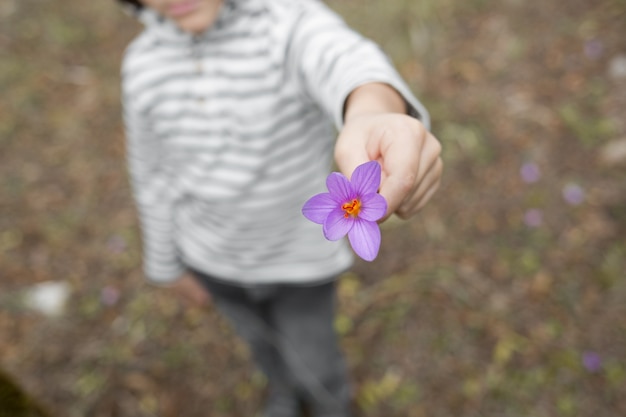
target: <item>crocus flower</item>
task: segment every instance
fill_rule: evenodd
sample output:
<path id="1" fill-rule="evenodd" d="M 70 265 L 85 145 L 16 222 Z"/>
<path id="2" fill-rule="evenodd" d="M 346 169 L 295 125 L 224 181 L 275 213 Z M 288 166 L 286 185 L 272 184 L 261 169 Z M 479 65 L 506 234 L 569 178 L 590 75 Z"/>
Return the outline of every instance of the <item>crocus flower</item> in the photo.
<path id="1" fill-rule="evenodd" d="M 582 204 L 585 198 L 585 193 L 583 189 L 578 185 L 573 183 L 569 183 L 563 188 L 562 193 L 563 197 L 568 204 L 576 206 Z"/>
<path id="2" fill-rule="evenodd" d="M 592 60 L 597 60 L 601 58 L 604 52 L 604 45 L 602 41 L 598 39 L 590 39 L 584 43 L 584 53 L 586 57 Z"/>
<path id="3" fill-rule="evenodd" d="M 385 215 L 387 208 L 386 200 L 377 192 L 381 181 L 381 167 L 377 161 L 371 161 L 358 166 L 355 170 L 350 180 L 340 173 L 334 172 L 327 177 L 326 184 L 329 192 L 315 195 L 304 204 L 302 211 L 305 217 L 315 223 L 323 225 L 323 233 L 327 240 L 336 241 L 347 235 L 351 245 L 356 254 L 368 262 L 375 259 L 378 253 L 381 241 L 381 234 L 377 221 Z"/>
<path id="4" fill-rule="evenodd" d="M 109 251 L 116 254 L 120 254 L 124 252 L 127 248 L 127 244 L 125 240 L 122 236 L 118 235 L 113 235 L 107 242 L 107 247 Z"/>
<path id="5" fill-rule="evenodd" d="M 536 228 L 541 226 L 543 222 L 543 211 L 539 209 L 530 209 L 525 212 L 524 217 L 524 223 L 529 227 Z"/>
<path id="6" fill-rule="evenodd" d="M 539 180 L 541 176 L 541 172 L 538 166 L 533 162 L 524 163 L 520 169 L 520 175 L 523 181 L 527 183 L 534 183 Z"/>
<path id="7" fill-rule="evenodd" d="M 595 352 L 591 351 L 587 351 L 583 353 L 582 362 L 584 367 L 590 372 L 597 372 L 601 370 L 602 366 L 602 360 L 599 354 Z"/>
<path id="8" fill-rule="evenodd" d="M 110 286 L 105 286 L 101 291 L 100 297 L 101 301 L 104 305 L 111 306 L 115 305 L 118 301 L 120 297 L 120 292 L 117 288 Z"/>

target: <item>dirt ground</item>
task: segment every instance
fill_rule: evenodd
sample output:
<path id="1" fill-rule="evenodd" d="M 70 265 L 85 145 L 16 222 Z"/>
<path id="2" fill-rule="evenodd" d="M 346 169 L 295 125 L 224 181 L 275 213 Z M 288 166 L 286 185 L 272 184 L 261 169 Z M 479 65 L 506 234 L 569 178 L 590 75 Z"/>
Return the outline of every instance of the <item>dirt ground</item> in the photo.
<path id="1" fill-rule="evenodd" d="M 364 416 L 407 417 L 511 417 L 626 416 L 626 2 L 622 0 L 548 0 L 538 3 L 515 0 L 360 0 L 328 1 L 357 29 L 381 44 L 433 115 L 433 132 L 442 140 L 446 170 L 440 191 L 430 205 L 411 221 L 391 220 L 384 224 L 381 254 L 374 263 L 360 262 L 340 280 L 338 328 L 354 382 L 355 400 Z M 127 183 L 119 91 L 119 67 L 124 47 L 141 28 L 111 0 L 67 3 L 60 0 L 1 0 L 0 11 L 0 365 L 55 417 L 249 417 L 258 412 L 265 382 L 251 364 L 248 353 L 216 311 L 185 308 L 165 290 L 145 284 L 140 269 L 140 245 L 136 215 Z M 26 306 L 23 295 L 35 284 L 47 281 L 65 282 L 72 291 L 64 314 L 49 317 Z"/>

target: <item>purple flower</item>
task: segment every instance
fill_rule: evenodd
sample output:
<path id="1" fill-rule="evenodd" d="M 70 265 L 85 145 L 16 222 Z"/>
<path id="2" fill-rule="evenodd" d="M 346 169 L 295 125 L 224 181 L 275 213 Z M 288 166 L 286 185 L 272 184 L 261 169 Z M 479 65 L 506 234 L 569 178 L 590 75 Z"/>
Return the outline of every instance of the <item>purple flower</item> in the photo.
<path id="1" fill-rule="evenodd" d="M 529 227 L 535 228 L 541 226 L 543 222 L 543 211 L 539 209 L 530 209 L 525 212 L 524 217 L 524 223 Z"/>
<path id="2" fill-rule="evenodd" d="M 523 181 L 527 183 L 533 183 L 538 181 L 541 177 L 541 173 L 539 168 L 536 163 L 532 162 L 528 162 L 523 164 L 520 170 L 520 175 Z"/>
<path id="3" fill-rule="evenodd" d="M 597 60 L 601 58 L 604 52 L 604 45 L 602 41 L 598 39 L 590 39 L 584 43 L 584 53 L 586 57 L 592 60 Z"/>
<path id="4" fill-rule="evenodd" d="M 102 288 L 101 292 L 100 297 L 102 304 L 109 306 L 115 305 L 118 301 L 120 297 L 120 291 L 116 288 L 111 286 L 107 286 Z"/>
<path id="5" fill-rule="evenodd" d="M 562 192 L 563 197 L 568 204 L 573 205 L 580 205 L 584 201 L 585 197 L 585 193 L 583 189 L 579 185 L 572 183 L 565 185 Z"/>
<path id="6" fill-rule="evenodd" d="M 602 364 L 602 360 L 599 354 L 595 352 L 591 351 L 583 352 L 582 362 L 584 367 L 590 372 L 597 372 L 601 370 Z"/>
<path id="7" fill-rule="evenodd" d="M 333 241 L 341 239 L 347 234 L 350 244 L 357 255 L 367 261 L 371 261 L 375 259 L 378 253 L 381 241 L 381 234 L 377 221 L 385 215 L 387 208 L 386 200 L 377 192 L 381 181 L 381 167 L 377 161 L 370 161 L 357 167 L 349 180 L 343 175 L 337 172 L 333 172 L 327 177 L 326 184 L 329 192 L 315 195 L 304 204 L 302 211 L 305 217 L 315 223 L 323 225 L 323 232 L 326 239 Z"/>
<path id="8" fill-rule="evenodd" d="M 124 252 L 127 248 L 127 244 L 125 239 L 122 236 L 118 235 L 113 235 L 107 242 L 107 247 L 109 251 L 115 254 L 120 254 Z"/>

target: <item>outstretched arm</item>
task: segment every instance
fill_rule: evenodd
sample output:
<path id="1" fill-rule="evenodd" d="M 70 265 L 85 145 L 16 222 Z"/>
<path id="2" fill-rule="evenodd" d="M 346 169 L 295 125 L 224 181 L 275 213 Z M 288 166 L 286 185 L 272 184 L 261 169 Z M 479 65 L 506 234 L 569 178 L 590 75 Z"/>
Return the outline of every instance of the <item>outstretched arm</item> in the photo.
<path id="1" fill-rule="evenodd" d="M 408 115 L 406 102 L 396 90 L 387 84 L 379 83 L 369 83 L 356 88 L 348 97 L 345 104 L 344 123 L 335 146 L 335 159 L 340 170 L 349 177 L 357 166 L 371 160 L 378 160 L 382 167 L 382 181 L 379 193 L 387 199 L 388 209 L 385 219 L 393 213 L 405 219 L 414 215 L 428 202 L 439 186 L 443 165 L 440 157 L 441 147 L 439 142 L 423 125 L 420 121 Z"/>

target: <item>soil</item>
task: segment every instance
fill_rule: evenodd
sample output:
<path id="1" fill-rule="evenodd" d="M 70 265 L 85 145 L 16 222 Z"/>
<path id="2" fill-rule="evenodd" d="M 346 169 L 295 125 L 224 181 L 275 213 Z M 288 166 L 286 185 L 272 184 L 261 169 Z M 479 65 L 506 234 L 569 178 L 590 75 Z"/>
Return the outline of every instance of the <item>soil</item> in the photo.
<path id="1" fill-rule="evenodd" d="M 519 0 L 421 1 L 329 0 L 353 27 L 379 42 L 433 115 L 432 132 L 442 141 L 445 172 L 439 193 L 421 213 L 409 221 L 392 219 L 384 224 L 381 253 L 375 263 L 360 262 L 340 279 L 337 326 L 354 382 L 355 402 L 363 416 L 411 417 L 620 416 L 626 415 L 626 35 L 626 1 L 547 0 L 539 5 Z M 60 0 L 4 0 L 0 7 L 0 346 L 0 367 L 37 403 L 55 417 L 239 417 L 256 415 L 262 401 L 266 381 L 253 367 L 246 349 L 214 309 L 187 308 L 165 289 L 147 285 L 142 276 L 137 218 L 127 182 L 119 90 L 119 68 L 124 48 L 141 27 L 112 1 L 64 3 Z M 69 283 L 72 292 L 63 314 L 49 317 L 25 306 L 22 297 L 35 283 L 58 281 Z M 0 416 L 9 405 L 0 395 Z"/>

